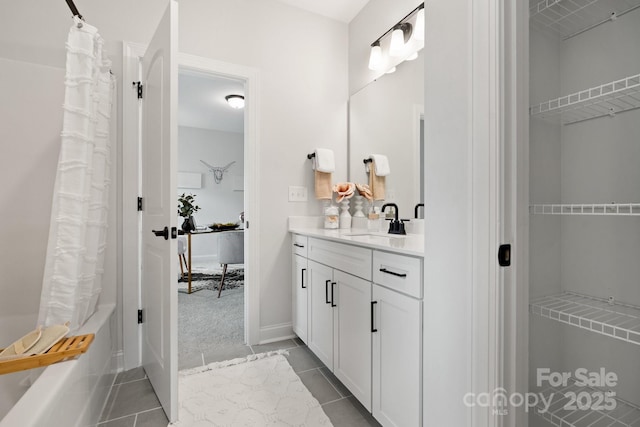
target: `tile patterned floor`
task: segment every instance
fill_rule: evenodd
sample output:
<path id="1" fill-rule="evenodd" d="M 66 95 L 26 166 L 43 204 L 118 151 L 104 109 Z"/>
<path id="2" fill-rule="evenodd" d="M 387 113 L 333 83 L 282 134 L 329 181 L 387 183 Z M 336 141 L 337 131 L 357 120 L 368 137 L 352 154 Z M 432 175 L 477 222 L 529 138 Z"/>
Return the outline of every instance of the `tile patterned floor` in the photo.
<path id="1" fill-rule="evenodd" d="M 212 352 L 204 356 L 207 363 L 280 349 L 287 349 L 289 353 L 288 361 L 312 394 L 317 399 L 335 427 L 378 426 L 380 425 L 308 348 L 302 341 L 296 339 L 261 345 L 240 347 L 234 351 L 227 349 L 218 353 Z M 166 417 L 143 369 L 138 368 L 119 374 L 116 378 L 98 426 L 103 427 L 166 427 L 168 422 Z M 203 360 L 193 360 L 190 367 L 203 365 Z"/>

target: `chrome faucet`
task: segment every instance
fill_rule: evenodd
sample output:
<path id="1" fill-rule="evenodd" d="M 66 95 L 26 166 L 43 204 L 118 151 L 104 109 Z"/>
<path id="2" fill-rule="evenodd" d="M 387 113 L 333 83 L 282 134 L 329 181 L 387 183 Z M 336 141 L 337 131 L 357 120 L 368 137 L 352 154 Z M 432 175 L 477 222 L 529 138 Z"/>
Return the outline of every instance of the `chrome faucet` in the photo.
<path id="1" fill-rule="evenodd" d="M 382 206 L 381 211 L 385 213 L 385 208 L 390 207 L 394 207 L 394 213 L 395 219 L 390 222 L 388 234 L 400 234 L 405 235 L 406 233 L 405 229 L 404 220 L 399 220 L 399 213 L 398 206 L 394 203 L 387 203 Z"/>

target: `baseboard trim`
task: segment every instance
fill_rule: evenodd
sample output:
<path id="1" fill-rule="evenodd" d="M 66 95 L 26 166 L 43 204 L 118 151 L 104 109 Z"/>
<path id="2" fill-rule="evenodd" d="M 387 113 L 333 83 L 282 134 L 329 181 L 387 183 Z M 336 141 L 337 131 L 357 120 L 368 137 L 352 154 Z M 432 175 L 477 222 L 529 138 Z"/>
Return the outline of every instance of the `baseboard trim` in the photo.
<path id="1" fill-rule="evenodd" d="M 260 328 L 259 344 L 265 344 L 293 338 L 297 335 L 293 334 L 292 324 L 293 323 L 289 322 L 280 324 L 272 325 Z"/>
<path id="2" fill-rule="evenodd" d="M 120 351 L 114 352 L 112 354 L 111 360 L 112 365 L 111 366 L 114 372 L 118 373 L 124 371 L 124 355 L 123 350 L 118 350 Z"/>

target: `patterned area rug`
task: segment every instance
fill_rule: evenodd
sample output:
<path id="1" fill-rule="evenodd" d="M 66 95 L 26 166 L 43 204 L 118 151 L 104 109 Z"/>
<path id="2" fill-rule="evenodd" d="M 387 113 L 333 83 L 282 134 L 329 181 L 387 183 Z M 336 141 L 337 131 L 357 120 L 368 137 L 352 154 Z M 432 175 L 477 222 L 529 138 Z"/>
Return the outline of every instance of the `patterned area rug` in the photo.
<path id="1" fill-rule="evenodd" d="M 170 425 L 183 427 L 228 426 L 333 426 L 318 402 L 307 389 L 282 354 L 287 352 L 281 350 L 213 364 L 179 372 L 179 398 L 178 421 Z"/>
<path id="2" fill-rule="evenodd" d="M 204 273 L 192 272 L 192 293 L 203 289 L 207 289 L 217 291 L 220 284 L 221 276 L 221 272 L 209 273 Z M 233 268 L 229 267 L 225 276 L 224 286 L 223 290 L 236 288 L 244 285 L 244 268 Z M 178 292 L 188 293 L 188 282 L 186 278 L 184 279 L 180 278 L 178 281 Z"/>

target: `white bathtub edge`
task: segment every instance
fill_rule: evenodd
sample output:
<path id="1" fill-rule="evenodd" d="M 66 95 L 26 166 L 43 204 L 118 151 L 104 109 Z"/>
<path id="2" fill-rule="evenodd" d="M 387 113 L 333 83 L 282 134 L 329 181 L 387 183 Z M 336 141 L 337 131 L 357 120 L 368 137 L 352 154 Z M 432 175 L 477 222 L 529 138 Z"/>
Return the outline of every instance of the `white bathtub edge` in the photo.
<path id="1" fill-rule="evenodd" d="M 95 338 L 88 352 L 82 355 L 78 359 L 48 366 L 29 389 L 0 422 L 0 427 L 38 427 L 51 425 L 80 426 L 96 424 L 107 397 L 115 372 L 112 362 L 112 357 L 114 350 L 112 323 L 111 319 L 115 311 L 115 304 L 105 304 L 99 306 L 96 312 L 76 334 L 96 333 Z"/>

